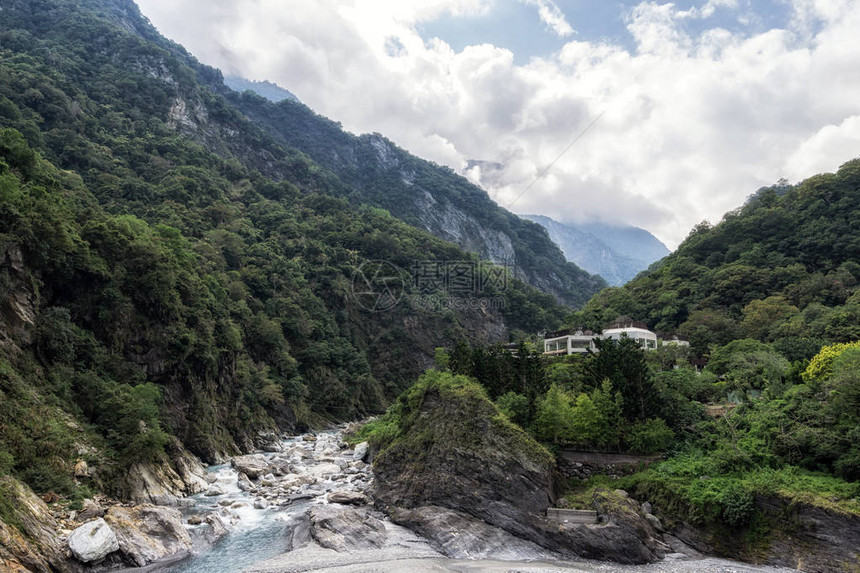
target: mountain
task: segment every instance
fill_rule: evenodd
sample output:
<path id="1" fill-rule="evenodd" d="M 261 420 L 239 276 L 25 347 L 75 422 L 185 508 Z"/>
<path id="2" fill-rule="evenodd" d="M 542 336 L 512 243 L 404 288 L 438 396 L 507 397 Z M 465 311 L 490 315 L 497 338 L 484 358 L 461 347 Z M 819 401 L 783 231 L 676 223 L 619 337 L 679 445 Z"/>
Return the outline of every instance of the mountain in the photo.
<path id="1" fill-rule="evenodd" d="M 695 227 L 679 248 L 648 271 L 620 288 L 605 289 L 568 321 L 595 328 L 622 314 L 646 321 L 653 330 L 674 331 L 690 339 L 699 353 L 707 353 L 709 348 L 739 338 L 748 337 L 796 349 L 788 354 L 800 356 L 826 342 L 846 342 L 860 338 L 860 299 L 857 294 L 860 263 L 860 159 L 843 164 L 835 174 L 816 175 L 792 187 L 784 184 L 758 190 L 743 206 L 726 214 L 718 225 L 703 223 Z"/>
<path id="2" fill-rule="evenodd" d="M 576 226 L 560 223 L 548 217 L 540 215 L 520 215 L 524 218 L 534 221 L 546 229 L 552 241 L 559 245 L 567 259 L 587 271 L 602 276 L 611 286 L 619 286 L 627 282 L 652 263 L 668 254 L 669 250 L 651 234 L 644 230 L 633 227 L 610 226 L 599 223 L 584 224 Z"/>
<path id="3" fill-rule="evenodd" d="M 557 297 L 562 303 L 577 307 L 607 284 L 599 277 L 593 276 L 568 261 L 539 225 L 523 219 L 498 206 L 484 191 L 450 169 L 419 158 L 405 151 L 378 133 L 355 136 L 343 130 L 340 124 L 320 116 L 299 102 L 285 101 L 275 104 L 246 92 L 242 94 L 231 93 L 226 96 L 243 114 L 282 145 L 300 150 L 319 164 L 329 169 L 347 184 L 341 193 L 355 203 L 365 203 L 384 209 L 397 218 L 475 253 L 482 258 L 511 268 L 515 276 L 536 287 Z"/>
<path id="4" fill-rule="evenodd" d="M 183 48 L 161 37 L 128 0 L 4 0 L 0 28 L 0 397 L 0 474 L 12 474 L 37 490 L 69 497 L 100 491 L 146 499 L 140 476 L 170 476 L 186 448 L 209 462 L 259 445 L 260 432 L 295 431 L 376 413 L 432 363 L 435 349 L 465 338 L 479 345 L 508 340 L 510 333 L 558 326 L 568 308 L 499 267 L 356 198 L 362 195 L 351 182 L 297 150 L 283 146 L 234 103 L 251 101 L 255 110 L 301 105 L 290 101 L 276 105 L 248 92 L 239 94 L 224 86 L 220 72 L 196 62 Z M 510 247 L 534 277 L 562 275 L 557 287 L 579 301 L 603 283 L 565 262 L 540 228 L 529 222 L 519 236 L 535 235 Z M 445 171 L 400 152 L 394 153 L 428 178 Z M 84 486 L 75 482 L 73 469 L 83 455 L 94 478 Z M 541 271 L 540 247 L 544 249 L 549 270 Z M 434 181 L 460 181 L 448 172 Z"/>
<path id="5" fill-rule="evenodd" d="M 254 81 L 235 76 L 226 76 L 224 79 L 224 84 L 231 89 L 240 93 L 247 91 L 251 91 L 275 103 L 285 100 L 300 101 L 297 97 L 289 91 L 274 83 L 267 81 Z"/>
<path id="6" fill-rule="evenodd" d="M 592 235 L 622 256 L 635 260 L 645 262 L 647 266 L 661 259 L 670 253 L 669 249 L 658 239 L 648 231 L 637 227 L 622 225 L 614 225 L 597 222 L 588 222 L 575 225 L 577 229 Z"/>

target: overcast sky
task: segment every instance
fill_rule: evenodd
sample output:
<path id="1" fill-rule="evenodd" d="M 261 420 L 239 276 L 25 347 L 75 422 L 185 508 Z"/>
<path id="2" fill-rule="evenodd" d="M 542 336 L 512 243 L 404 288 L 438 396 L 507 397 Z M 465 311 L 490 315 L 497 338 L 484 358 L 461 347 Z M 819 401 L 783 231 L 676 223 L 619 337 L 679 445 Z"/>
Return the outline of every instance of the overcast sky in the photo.
<path id="1" fill-rule="evenodd" d="M 794 182 L 816 173 L 830 171 L 860 154 L 860 0 L 684 0 L 671 4 L 618 0 L 137 0 L 143 12 L 163 34 L 187 47 L 197 58 L 230 74 L 274 82 L 292 91 L 306 104 L 355 133 L 380 132 L 413 153 L 451 167 L 485 188 L 499 204 L 519 213 L 539 213 L 567 222 L 592 219 L 633 224 L 650 230 L 673 249 L 700 220 L 717 221 L 757 189 L 784 177 Z"/>

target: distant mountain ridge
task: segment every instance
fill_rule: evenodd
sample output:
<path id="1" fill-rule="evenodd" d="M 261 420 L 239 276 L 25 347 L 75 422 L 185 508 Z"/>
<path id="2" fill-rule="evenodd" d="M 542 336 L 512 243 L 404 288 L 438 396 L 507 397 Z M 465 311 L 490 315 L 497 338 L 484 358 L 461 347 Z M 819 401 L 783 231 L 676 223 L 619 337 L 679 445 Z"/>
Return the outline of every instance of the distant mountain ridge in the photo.
<path id="1" fill-rule="evenodd" d="M 649 267 L 654 262 L 664 257 L 670 253 L 669 249 L 648 231 L 636 227 L 609 225 L 602 223 L 587 223 L 576 226 L 562 223 L 544 215 L 520 215 L 541 225 L 547 230 L 551 240 L 559 246 L 567 259 L 588 272 L 600 275 L 612 286 L 621 286 Z"/>
<path id="2" fill-rule="evenodd" d="M 241 93 L 245 91 L 251 91 L 275 103 L 285 100 L 300 101 L 297 96 L 286 89 L 270 81 L 255 81 L 236 76 L 225 76 L 223 81 L 226 86 L 235 91 Z"/>

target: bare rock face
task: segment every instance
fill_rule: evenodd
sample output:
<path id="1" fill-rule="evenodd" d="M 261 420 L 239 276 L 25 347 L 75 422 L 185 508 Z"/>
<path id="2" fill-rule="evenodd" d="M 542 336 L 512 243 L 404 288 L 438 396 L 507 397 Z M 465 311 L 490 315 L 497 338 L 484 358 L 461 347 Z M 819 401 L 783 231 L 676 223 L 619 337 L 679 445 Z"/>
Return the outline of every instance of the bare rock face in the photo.
<path id="1" fill-rule="evenodd" d="M 68 539 L 69 547 L 75 558 L 84 563 L 99 562 L 111 553 L 120 549 L 117 536 L 103 518 L 99 518 L 84 524 L 74 530 Z"/>
<path id="2" fill-rule="evenodd" d="M 159 505 L 177 505 L 181 497 L 205 491 L 209 486 L 206 476 L 206 470 L 200 461 L 188 451 L 175 439 L 169 446 L 171 453 L 169 463 L 142 463 L 133 465 L 129 470 L 126 480 L 130 493 L 129 498 L 136 503 L 147 503 Z"/>
<path id="3" fill-rule="evenodd" d="M 190 550 L 192 543 L 189 535 L 182 522 L 180 512 L 173 508 L 145 504 L 131 508 L 121 507 L 113 507 L 108 510 L 105 520 L 115 532 L 119 547 L 126 559 L 138 566 L 143 566 L 149 563 Z"/>
<path id="4" fill-rule="evenodd" d="M 518 538 L 507 532 L 463 513 L 437 506 L 424 506 L 414 509 L 396 509 L 392 511 L 391 517 L 397 524 L 405 526 L 431 541 L 445 556 L 455 559 L 476 559 L 531 560 L 553 558 L 553 553 L 532 542 Z"/>
<path id="5" fill-rule="evenodd" d="M 64 573 L 78 571 L 82 568 L 80 564 L 66 558 L 64 545 L 59 540 L 56 533 L 59 529 L 59 524 L 52 515 L 46 503 L 33 493 L 29 487 L 9 476 L 0 476 L 0 495 L 13 511 L 0 519 L 0 571 L 58 571 Z M 8 523 L 2 519 L 9 519 Z"/>
<path id="6" fill-rule="evenodd" d="M 344 508 L 327 505 L 320 505 L 312 508 L 310 512 L 311 530 L 312 537 L 323 547 L 335 550 L 339 552 L 353 550 L 379 548 L 385 544 L 387 537 L 384 523 L 371 515 L 369 509 Z"/>

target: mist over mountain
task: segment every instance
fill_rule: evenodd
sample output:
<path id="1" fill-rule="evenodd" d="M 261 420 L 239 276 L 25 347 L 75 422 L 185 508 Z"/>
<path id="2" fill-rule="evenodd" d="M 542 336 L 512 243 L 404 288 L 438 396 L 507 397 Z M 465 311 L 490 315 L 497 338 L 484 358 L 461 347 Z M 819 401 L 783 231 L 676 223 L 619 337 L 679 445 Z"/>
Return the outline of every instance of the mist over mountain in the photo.
<path id="1" fill-rule="evenodd" d="M 612 286 L 623 285 L 654 262 L 669 254 L 669 250 L 655 237 L 645 230 L 634 227 L 616 226 L 599 223 L 587 223 L 576 225 L 564 224 L 542 215 L 522 215 L 522 217 L 533 221 L 546 228 L 550 237 L 563 251 L 567 259 L 587 271 L 601 276 Z"/>

